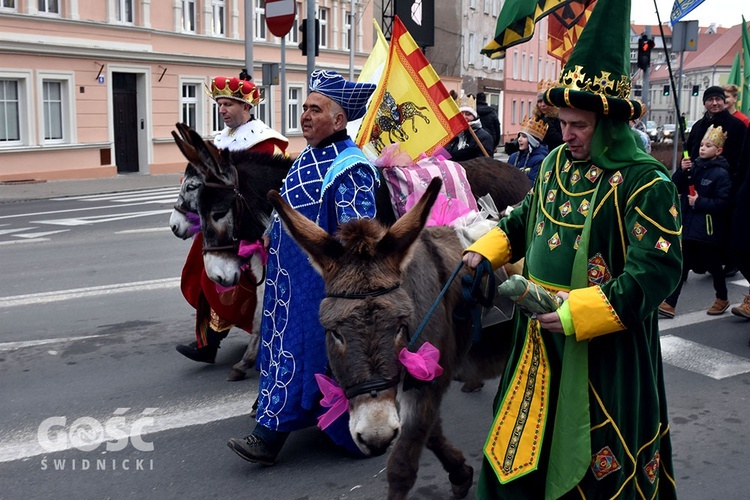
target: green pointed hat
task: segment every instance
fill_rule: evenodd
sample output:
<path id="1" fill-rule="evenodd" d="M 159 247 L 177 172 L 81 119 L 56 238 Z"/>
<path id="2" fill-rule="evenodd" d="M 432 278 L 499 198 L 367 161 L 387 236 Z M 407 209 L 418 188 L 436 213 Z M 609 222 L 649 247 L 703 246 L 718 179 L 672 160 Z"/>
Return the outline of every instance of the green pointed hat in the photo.
<path id="1" fill-rule="evenodd" d="M 545 102 L 554 106 L 588 110 L 617 119 L 627 120 L 641 117 L 645 111 L 640 101 L 630 99 L 631 84 L 630 77 L 630 0 L 598 0 L 585 27 L 560 75 L 559 82 L 544 93 Z"/>

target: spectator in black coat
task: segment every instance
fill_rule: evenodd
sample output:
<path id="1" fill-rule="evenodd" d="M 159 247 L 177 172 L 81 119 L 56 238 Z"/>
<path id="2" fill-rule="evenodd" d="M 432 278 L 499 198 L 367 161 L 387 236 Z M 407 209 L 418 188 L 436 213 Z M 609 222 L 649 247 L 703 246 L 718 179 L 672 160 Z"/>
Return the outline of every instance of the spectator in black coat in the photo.
<path id="1" fill-rule="evenodd" d="M 547 146 L 550 152 L 563 143 L 562 133 L 560 123 L 557 117 L 557 112 L 558 108 L 545 103 L 543 99 L 543 94 L 539 94 L 536 106 L 534 110 L 534 119 L 541 120 L 548 126 L 547 131 L 541 143 Z"/>
<path id="2" fill-rule="evenodd" d="M 493 140 L 493 146 L 492 151 L 487 151 L 492 155 L 501 141 L 501 131 L 499 119 L 496 110 L 487 104 L 486 93 L 480 92 L 476 96 L 476 110 L 479 118 L 482 124 L 482 128 L 490 134 Z"/>
<path id="3" fill-rule="evenodd" d="M 458 134 L 452 141 L 447 144 L 445 148 L 450 155 L 452 160 L 457 161 L 467 160 L 479 157 L 485 155 L 477 142 L 471 132 L 467 129 Z M 475 107 L 475 101 L 473 97 L 463 97 L 459 99 L 459 108 L 468 122 L 471 128 L 488 155 L 492 156 L 493 139 L 491 135 L 483 129 L 482 124 L 478 117 Z"/>

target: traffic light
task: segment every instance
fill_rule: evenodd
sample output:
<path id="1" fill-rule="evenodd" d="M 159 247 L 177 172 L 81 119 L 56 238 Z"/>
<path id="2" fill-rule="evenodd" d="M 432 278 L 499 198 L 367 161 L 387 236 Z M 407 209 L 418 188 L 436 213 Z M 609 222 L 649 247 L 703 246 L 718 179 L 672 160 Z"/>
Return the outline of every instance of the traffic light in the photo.
<path id="1" fill-rule="evenodd" d="M 698 96 L 700 88 L 699 85 L 693 85 L 692 88 L 692 96 Z"/>
<path id="2" fill-rule="evenodd" d="M 655 45 L 653 39 L 649 39 L 645 34 L 640 37 L 638 45 L 638 55 L 637 64 L 639 68 L 643 70 L 647 70 L 650 65 L 650 61 L 651 51 Z"/>
<path id="3" fill-rule="evenodd" d="M 668 84 L 663 86 L 663 96 L 669 96 L 670 94 L 670 84 L 669 86 Z"/>
<path id="4" fill-rule="evenodd" d="M 301 36 L 301 40 L 298 46 L 302 53 L 302 55 L 307 55 L 307 20 L 303 19 L 301 24 L 299 28 Z M 315 18 L 315 56 L 319 56 L 320 29 L 319 20 Z"/>

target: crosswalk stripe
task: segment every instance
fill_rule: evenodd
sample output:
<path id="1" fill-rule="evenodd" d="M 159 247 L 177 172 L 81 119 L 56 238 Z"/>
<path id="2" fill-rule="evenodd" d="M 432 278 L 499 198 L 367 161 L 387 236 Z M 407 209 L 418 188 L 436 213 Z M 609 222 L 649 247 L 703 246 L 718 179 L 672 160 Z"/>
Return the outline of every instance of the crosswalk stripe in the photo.
<path id="1" fill-rule="evenodd" d="M 175 187 L 157 188 L 154 189 L 120 192 L 77 196 L 60 198 L 53 198 L 52 201 L 67 201 L 71 200 L 80 201 L 90 201 L 115 200 L 131 196 L 141 196 L 149 194 L 163 196 L 173 192 L 175 200 L 180 190 L 180 186 Z"/>
<path id="2" fill-rule="evenodd" d="M 694 342 L 672 335 L 662 335 L 661 340 L 662 358 L 665 363 L 718 380 L 750 372 L 750 360 L 739 356 Z"/>

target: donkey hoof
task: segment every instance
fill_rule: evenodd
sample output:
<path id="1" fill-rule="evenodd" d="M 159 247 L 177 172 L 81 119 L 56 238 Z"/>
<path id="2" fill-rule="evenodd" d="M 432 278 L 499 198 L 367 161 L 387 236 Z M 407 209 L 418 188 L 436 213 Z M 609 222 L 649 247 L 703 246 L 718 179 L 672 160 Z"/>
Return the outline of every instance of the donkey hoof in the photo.
<path id="1" fill-rule="evenodd" d="M 243 371 L 236 368 L 232 368 L 229 373 L 227 379 L 229 381 L 240 381 L 245 379 L 247 374 Z"/>
<path id="2" fill-rule="evenodd" d="M 451 483 L 451 490 L 454 498 L 461 499 L 466 497 L 473 483 L 473 475 L 474 471 L 472 467 L 464 463 L 462 466 L 461 470 L 456 473 L 449 473 L 449 479 Z"/>

